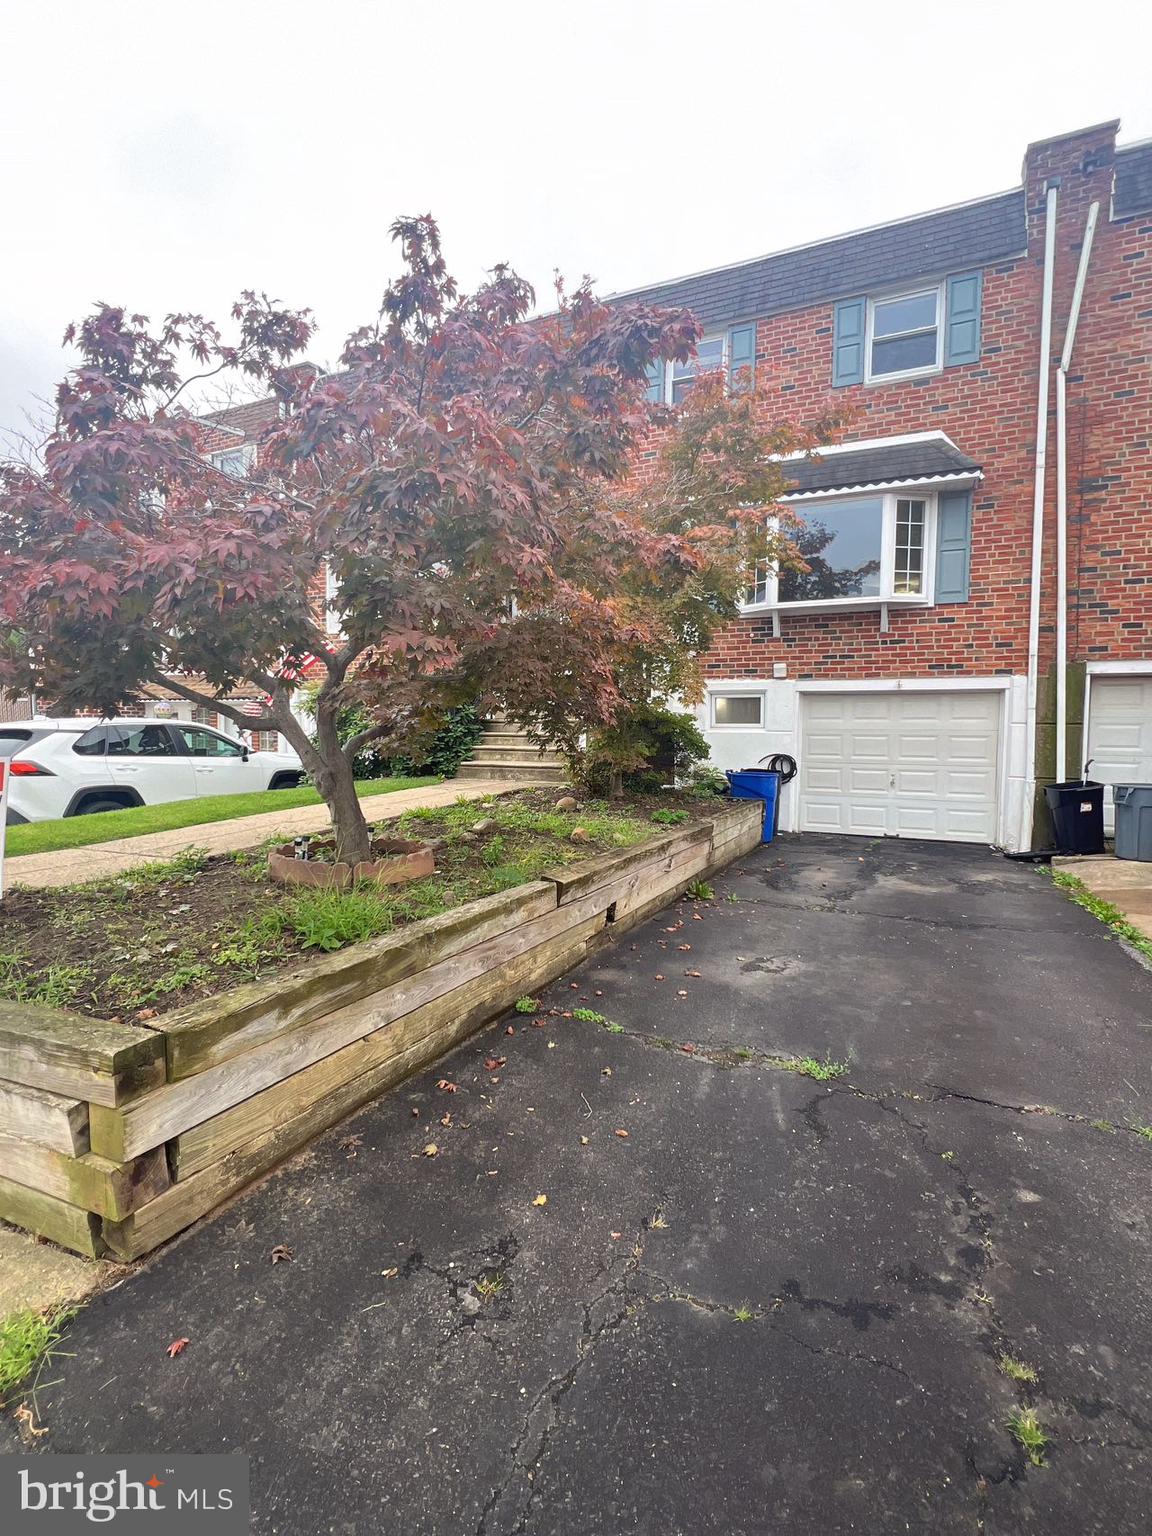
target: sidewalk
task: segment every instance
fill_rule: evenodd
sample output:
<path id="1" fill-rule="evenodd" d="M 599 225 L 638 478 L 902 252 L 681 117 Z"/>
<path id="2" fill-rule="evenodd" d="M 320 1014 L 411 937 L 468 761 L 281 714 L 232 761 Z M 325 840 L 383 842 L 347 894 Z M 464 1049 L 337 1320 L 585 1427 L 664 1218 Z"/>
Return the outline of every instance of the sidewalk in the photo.
<path id="1" fill-rule="evenodd" d="M 191 846 L 217 853 L 255 846 L 282 830 L 287 838 L 329 826 L 328 806 L 322 804 L 260 814 L 43 854 L 25 855 L 7 860 L 6 877 L 11 884 L 39 888 L 70 885 L 109 877 L 143 864 L 168 860 Z M 412 808 L 449 805 L 460 799 L 474 799 L 522 788 L 521 783 L 505 781 L 470 781 L 466 784 L 454 780 L 360 799 L 368 821 L 386 820 Z"/>

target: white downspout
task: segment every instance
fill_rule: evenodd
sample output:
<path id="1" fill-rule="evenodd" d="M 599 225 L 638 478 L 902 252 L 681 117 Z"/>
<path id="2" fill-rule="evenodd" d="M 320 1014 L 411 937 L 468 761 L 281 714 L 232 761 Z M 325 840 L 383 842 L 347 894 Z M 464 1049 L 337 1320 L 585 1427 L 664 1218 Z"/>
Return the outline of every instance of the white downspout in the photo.
<path id="1" fill-rule="evenodd" d="M 1020 850 L 1029 849 L 1032 840 L 1036 771 L 1036 733 L 1041 589 L 1047 447 L 1052 305 L 1056 224 L 1057 188 L 1050 184 L 1046 190 L 1045 234 L 1035 460 L 1027 670 L 1027 703 L 1024 790 L 1020 821 Z"/>
<path id="2" fill-rule="evenodd" d="M 1063 348 L 1056 376 L 1057 432 L 1057 616 L 1056 643 L 1056 764 L 1058 777 L 1063 780 L 1067 771 L 1067 648 L 1068 620 L 1067 571 L 1067 480 L 1066 399 L 1067 375 L 1071 362 L 1100 203 L 1094 200 L 1088 211 L 1074 290 Z"/>

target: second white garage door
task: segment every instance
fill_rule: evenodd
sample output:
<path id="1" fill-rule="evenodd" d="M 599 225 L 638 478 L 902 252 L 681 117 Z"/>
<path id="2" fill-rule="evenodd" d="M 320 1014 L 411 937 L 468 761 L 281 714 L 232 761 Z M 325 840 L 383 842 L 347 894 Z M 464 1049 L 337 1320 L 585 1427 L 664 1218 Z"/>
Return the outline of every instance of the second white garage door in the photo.
<path id="1" fill-rule="evenodd" d="M 1096 677 L 1091 681 L 1087 756 L 1091 761 L 1090 778 L 1111 785 L 1119 782 L 1152 783 L 1152 677 Z M 1106 831 L 1111 835 L 1114 825 L 1114 807 L 1111 792 L 1106 790 L 1104 810 Z"/>
<path id="2" fill-rule="evenodd" d="M 803 696 L 800 778 L 800 828 L 806 830 L 989 843 L 996 839 L 1001 694 L 966 690 L 951 692 L 814 693 Z"/>

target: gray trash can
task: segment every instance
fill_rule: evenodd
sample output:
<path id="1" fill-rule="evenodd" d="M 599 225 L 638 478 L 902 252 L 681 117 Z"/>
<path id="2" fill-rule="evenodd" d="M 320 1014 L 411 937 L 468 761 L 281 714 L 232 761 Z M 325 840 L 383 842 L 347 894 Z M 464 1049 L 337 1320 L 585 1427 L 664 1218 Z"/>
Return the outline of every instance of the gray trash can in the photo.
<path id="1" fill-rule="evenodd" d="M 1120 858 L 1152 862 L 1152 785 L 1138 784 L 1117 784 L 1112 787 L 1115 806 L 1115 855 Z"/>

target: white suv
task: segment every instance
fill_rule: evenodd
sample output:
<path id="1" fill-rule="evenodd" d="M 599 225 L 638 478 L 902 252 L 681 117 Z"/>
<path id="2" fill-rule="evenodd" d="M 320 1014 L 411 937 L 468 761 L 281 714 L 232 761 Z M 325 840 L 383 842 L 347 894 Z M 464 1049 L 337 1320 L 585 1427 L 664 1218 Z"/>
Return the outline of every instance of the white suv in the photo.
<path id="1" fill-rule="evenodd" d="M 14 824 L 206 796 L 293 787 L 301 782 L 304 770 L 296 753 L 256 751 L 234 738 L 192 722 L 120 717 L 95 723 L 91 718 L 44 719 L 0 724 L 0 758 L 10 759 L 7 822 Z"/>

